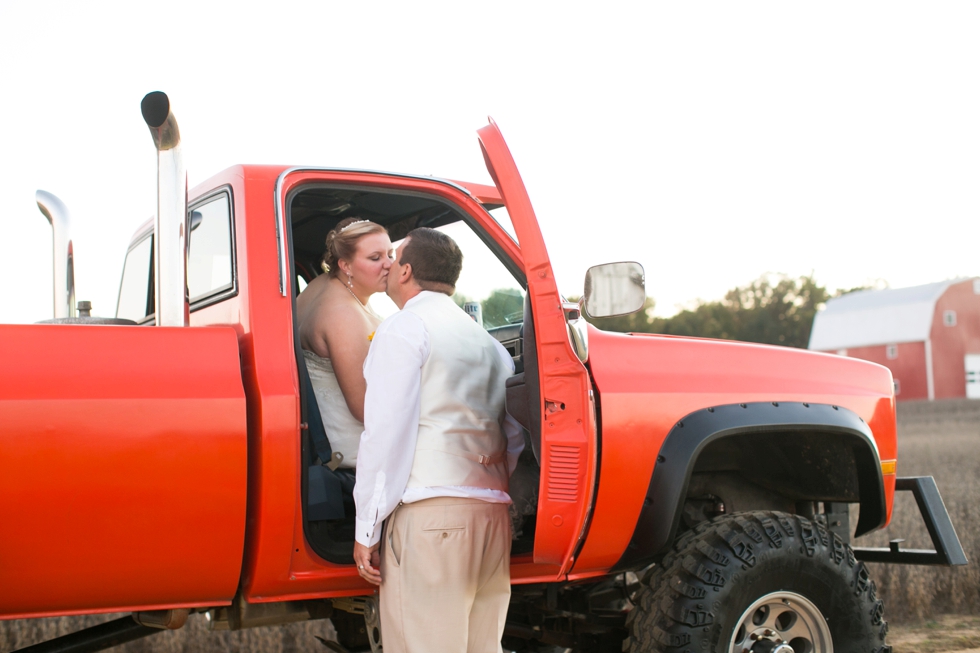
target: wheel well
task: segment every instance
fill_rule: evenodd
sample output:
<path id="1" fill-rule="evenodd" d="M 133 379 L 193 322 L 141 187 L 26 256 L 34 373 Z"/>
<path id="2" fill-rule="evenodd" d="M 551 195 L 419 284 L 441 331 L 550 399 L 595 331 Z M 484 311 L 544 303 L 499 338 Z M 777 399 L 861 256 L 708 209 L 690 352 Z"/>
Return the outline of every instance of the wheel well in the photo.
<path id="1" fill-rule="evenodd" d="M 758 402 L 718 406 L 694 411 L 676 423 L 664 440 L 630 544 L 615 568 L 622 569 L 657 560 L 665 554 L 682 527 L 684 513 L 709 510 L 708 502 L 718 499 L 731 502 L 738 511 L 766 509 L 813 514 L 813 502 L 823 502 L 837 513 L 849 503 L 859 503 L 860 511 L 855 537 L 881 526 L 887 517 L 883 482 L 876 442 L 866 422 L 847 408 L 823 404 L 779 402 Z"/>
<path id="2" fill-rule="evenodd" d="M 715 440 L 702 449 L 693 466 L 686 490 L 682 525 L 690 527 L 701 520 L 718 514 L 756 510 L 775 510 L 812 516 L 815 502 L 855 504 L 861 505 L 863 522 L 858 530 L 875 528 L 880 520 L 879 493 L 875 487 L 876 460 L 866 452 L 862 442 L 853 435 L 814 430 L 788 433 L 773 432 L 741 433 Z"/>
<path id="3" fill-rule="evenodd" d="M 854 436 L 837 433 L 826 433 L 815 431 L 781 433 L 777 432 L 741 433 L 716 439 L 703 448 L 694 463 L 691 477 L 730 472 L 742 478 L 746 483 L 793 501 L 816 500 L 846 502 L 857 502 L 861 500 L 857 449 Z"/>

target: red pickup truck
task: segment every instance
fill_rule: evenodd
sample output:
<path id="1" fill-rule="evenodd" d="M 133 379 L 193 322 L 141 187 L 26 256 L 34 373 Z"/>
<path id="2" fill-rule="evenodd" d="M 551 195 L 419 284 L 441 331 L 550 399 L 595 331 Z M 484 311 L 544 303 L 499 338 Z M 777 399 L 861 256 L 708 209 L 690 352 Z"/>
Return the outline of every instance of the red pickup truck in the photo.
<path id="1" fill-rule="evenodd" d="M 294 298 L 317 273 L 325 235 L 340 219 L 354 215 L 386 225 L 394 242 L 419 225 L 445 230 L 463 247 L 465 262 L 457 299 L 480 303 L 484 326 L 512 352 L 518 372 L 507 385 L 508 410 L 524 425 L 529 444 L 514 476 L 512 597 L 503 646 L 527 652 L 556 646 L 583 651 L 865 652 L 888 650 L 882 607 L 863 561 L 954 565 L 967 563 L 932 478 L 897 479 L 895 402 L 889 370 L 863 361 L 786 348 L 705 339 L 602 332 L 581 318 L 633 311 L 643 302 L 643 272 L 637 264 L 617 263 L 590 269 L 582 305 L 563 301 L 528 195 L 500 132 L 492 122 L 477 133 L 494 186 L 369 170 L 246 165 L 226 169 L 187 193 L 177 125 L 164 93 L 150 93 L 141 105 L 160 160 L 158 217 L 137 230 L 126 256 L 115 319 L 73 316 L 68 243 L 56 247 L 56 319 L 42 325 L 0 325 L 0 619 L 111 612 L 131 615 L 23 650 L 91 652 L 183 624 L 190 614 L 204 613 L 212 629 L 235 629 L 330 617 L 338 633 L 333 651 L 379 650 L 376 596 L 351 565 L 353 509 L 348 485 L 336 474 L 299 348 Z M 851 548 L 850 539 L 888 524 L 896 489 L 914 492 L 936 548 L 928 551 Z M 64 223 L 58 203 L 39 194 L 39 205 L 55 226 Z"/>

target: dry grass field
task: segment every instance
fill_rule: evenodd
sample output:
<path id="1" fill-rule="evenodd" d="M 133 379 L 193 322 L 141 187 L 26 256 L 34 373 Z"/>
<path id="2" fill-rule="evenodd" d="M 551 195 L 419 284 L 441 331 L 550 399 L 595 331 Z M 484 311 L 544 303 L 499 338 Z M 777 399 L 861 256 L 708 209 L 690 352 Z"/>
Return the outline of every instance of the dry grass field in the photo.
<path id="1" fill-rule="evenodd" d="M 896 565 L 871 565 L 871 571 L 885 604 L 887 618 L 894 623 L 916 622 L 944 614 L 980 615 L 980 510 L 980 401 L 949 400 L 933 402 L 917 402 L 899 405 L 899 441 L 898 474 L 902 476 L 934 476 L 971 565 L 957 568 L 942 568 Z M 890 539 L 904 538 L 906 548 L 932 548 L 911 493 L 904 492 L 897 495 L 893 520 L 888 528 L 859 539 L 855 544 L 861 546 L 886 546 Z"/>
<path id="2" fill-rule="evenodd" d="M 899 406 L 899 475 L 934 475 L 971 564 L 959 569 L 872 565 L 872 573 L 886 606 L 886 617 L 893 626 L 890 639 L 896 653 L 935 653 L 953 651 L 980 653 L 980 541 L 980 401 L 942 401 L 905 404 Z M 332 629 L 327 620 L 237 632 L 208 633 L 204 617 L 196 614 L 182 630 L 164 633 L 117 648 L 120 653 L 196 653 L 206 651 L 226 653 L 319 653 L 327 651 L 313 636 L 330 637 Z M 0 622 L 0 651 L 7 652 L 116 617 L 115 615 Z M 908 548 L 925 548 L 931 545 L 912 497 L 902 493 L 896 502 L 895 517 L 889 529 L 862 538 L 855 544 L 863 546 L 885 546 L 892 538 L 905 538 Z"/>

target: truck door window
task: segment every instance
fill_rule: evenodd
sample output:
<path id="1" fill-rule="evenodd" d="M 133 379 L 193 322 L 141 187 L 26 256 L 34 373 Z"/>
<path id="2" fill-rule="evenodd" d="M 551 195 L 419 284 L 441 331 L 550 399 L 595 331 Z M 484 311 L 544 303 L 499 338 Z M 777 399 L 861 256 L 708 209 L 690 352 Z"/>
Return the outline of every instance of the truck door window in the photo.
<path id="1" fill-rule="evenodd" d="M 117 304 L 116 317 L 140 321 L 154 311 L 150 304 L 151 259 L 153 236 L 149 235 L 130 248 L 125 259 L 124 268 Z"/>
<path id="2" fill-rule="evenodd" d="M 456 241 L 463 253 L 463 266 L 453 299 L 487 330 L 521 323 L 523 315 L 524 292 L 513 276 L 468 225 L 462 222 L 455 222 L 438 228 Z"/>
<path id="3" fill-rule="evenodd" d="M 191 303 L 234 289 L 233 253 L 229 195 L 223 192 L 194 207 L 190 210 L 190 238 L 187 270 L 189 295 Z"/>

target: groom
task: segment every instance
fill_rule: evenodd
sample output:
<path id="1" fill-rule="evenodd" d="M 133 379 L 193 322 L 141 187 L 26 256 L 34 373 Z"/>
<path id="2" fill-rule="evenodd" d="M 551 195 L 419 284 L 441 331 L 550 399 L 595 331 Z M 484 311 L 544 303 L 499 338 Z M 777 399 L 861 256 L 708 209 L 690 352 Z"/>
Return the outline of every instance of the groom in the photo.
<path id="1" fill-rule="evenodd" d="M 365 426 L 358 453 L 357 479 L 354 495 L 357 511 L 354 558 L 361 576 L 380 587 L 381 622 L 386 653 L 456 652 L 499 653 L 510 596 L 509 562 L 511 541 L 508 480 L 523 446 L 522 428 L 504 411 L 505 379 L 513 373 L 513 361 L 505 349 L 451 300 L 462 265 L 462 254 L 453 239 L 435 229 L 414 229 L 399 247 L 387 280 L 387 293 L 401 310 L 384 321 L 375 332 L 364 367 L 366 381 Z"/>

